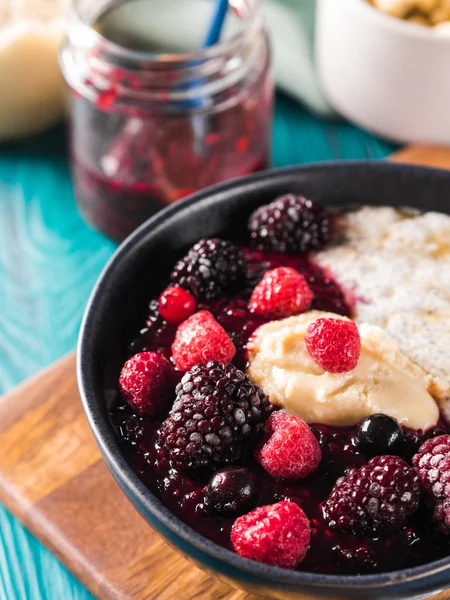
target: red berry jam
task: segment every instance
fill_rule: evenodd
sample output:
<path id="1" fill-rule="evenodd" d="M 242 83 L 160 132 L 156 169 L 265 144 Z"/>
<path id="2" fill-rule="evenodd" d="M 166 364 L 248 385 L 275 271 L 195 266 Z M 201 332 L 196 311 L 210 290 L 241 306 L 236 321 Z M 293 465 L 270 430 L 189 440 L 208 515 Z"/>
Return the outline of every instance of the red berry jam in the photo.
<path id="1" fill-rule="evenodd" d="M 320 446 L 322 458 L 318 469 L 303 479 L 290 480 L 271 477 L 249 453 L 236 467 L 249 473 L 249 489 L 244 489 L 238 473 L 232 473 L 221 481 L 212 480 L 210 475 L 194 475 L 176 468 L 169 458 L 165 449 L 158 444 L 158 431 L 165 416 L 156 421 L 147 420 L 135 414 L 117 392 L 110 416 L 125 456 L 136 473 L 152 492 L 158 496 L 167 508 L 202 535 L 231 550 L 230 534 L 233 524 L 242 509 L 231 515 L 228 509 L 232 501 L 227 493 L 236 488 L 236 504 L 243 503 L 246 510 L 287 500 L 297 503 L 306 514 L 311 524 L 311 546 L 297 569 L 303 571 L 333 574 L 358 574 L 391 571 L 426 563 L 448 555 L 450 551 L 450 538 L 437 533 L 431 526 L 426 506 L 422 505 L 400 530 L 376 538 L 330 529 L 325 517 L 323 506 L 336 482 L 349 468 L 366 466 L 382 437 L 363 439 L 365 428 L 370 433 L 370 423 L 364 427 L 333 427 L 322 425 L 311 425 L 312 430 Z M 255 330 L 270 319 L 250 312 L 247 305 L 252 291 L 267 270 L 282 266 L 294 268 L 303 275 L 315 296 L 311 308 L 350 316 L 352 309 L 343 292 L 334 280 L 307 258 L 245 249 L 250 277 L 244 289 L 211 301 L 198 303 L 197 310 L 209 310 L 231 337 L 237 351 L 233 363 L 243 370 L 246 366 L 245 344 Z M 158 299 L 150 303 L 150 313 L 144 328 L 129 347 L 129 355 L 144 351 L 156 351 L 170 358 L 177 325 L 166 322 L 158 313 Z M 392 432 L 392 423 L 386 422 L 386 439 L 395 446 L 395 452 L 409 463 L 423 441 L 450 430 L 445 423 L 427 433 L 405 430 Z M 369 445 L 371 452 L 363 454 L 364 442 Z"/>
<path id="2" fill-rule="evenodd" d="M 112 3 L 103 14 L 96 14 L 91 2 L 84 3 L 77 15 L 83 22 L 70 29 L 62 57 L 63 73 L 71 91 L 71 144 L 76 198 L 83 214 L 94 226 L 111 238 L 120 241 L 160 209 L 200 189 L 233 178 L 250 174 L 265 168 L 269 161 L 274 84 L 271 74 L 269 44 L 259 1 L 237 7 L 230 5 L 227 14 L 227 25 L 232 24 L 233 40 L 227 37 L 230 27 L 225 27 L 219 42 L 211 47 L 202 47 L 203 40 L 180 35 L 192 8 L 189 2 L 166 1 L 156 8 L 151 0 L 132 0 Z M 194 2 L 194 10 L 200 9 L 200 23 L 210 19 L 209 3 Z M 150 23 L 147 40 L 142 28 L 136 33 L 136 14 L 140 21 Z"/>
<path id="3" fill-rule="evenodd" d="M 120 242 L 145 221 L 166 206 L 195 192 L 200 188 L 232 178 L 248 175 L 267 168 L 268 164 L 267 150 L 263 150 L 260 156 L 247 156 L 234 171 L 234 167 L 224 169 L 214 162 L 212 156 L 210 162 L 203 159 L 195 165 L 194 170 L 187 166 L 188 154 L 193 149 L 186 149 L 183 161 L 175 161 L 184 172 L 173 175 L 170 180 L 164 177 L 164 173 L 150 157 L 144 169 L 139 175 L 135 176 L 136 162 L 130 166 L 130 174 L 120 173 L 114 178 L 109 178 L 101 168 L 97 168 L 76 154 L 72 155 L 72 167 L 76 196 L 80 209 L 87 220 L 111 239 Z M 130 152 L 124 140 L 124 152 Z M 160 161 L 171 161 L 170 156 Z M 129 160 L 136 158 L 131 152 Z"/>

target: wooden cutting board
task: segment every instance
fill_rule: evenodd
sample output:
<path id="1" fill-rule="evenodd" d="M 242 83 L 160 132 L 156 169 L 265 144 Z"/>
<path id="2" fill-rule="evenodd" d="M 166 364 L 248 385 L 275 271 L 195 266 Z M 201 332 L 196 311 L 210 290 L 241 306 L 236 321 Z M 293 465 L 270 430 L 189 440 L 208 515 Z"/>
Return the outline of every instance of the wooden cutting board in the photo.
<path id="1" fill-rule="evenodd" d="M 256 600 L 256 597 L 237 591 L 205 574 L 171 549 L 144 521 L 125 497 L 103 463 L 86 422 L 77 390 L 74 354 L 68 356 L 0 399 L 0 501 L 24 523 L 26 527 L 57 555 L 72 572 L 101 600 Z M 404 149 L 394 156 L 392 160 L 439 166 L 450 169 L 450 149 L 416 147 Z M 449 599 L 450 593 L 440 594 L 440 600 Z"/>

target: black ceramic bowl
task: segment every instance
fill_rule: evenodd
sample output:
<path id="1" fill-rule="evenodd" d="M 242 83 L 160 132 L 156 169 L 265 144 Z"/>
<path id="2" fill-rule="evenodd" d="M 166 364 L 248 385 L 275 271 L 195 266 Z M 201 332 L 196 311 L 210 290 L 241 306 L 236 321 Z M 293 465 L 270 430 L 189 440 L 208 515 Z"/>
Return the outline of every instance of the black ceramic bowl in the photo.
<path id="1" fill-rule="evenodd" d="M 417 599 L 427 598 L 450 586 L 450 558 L 411 569 L 383 574 L 359 576 L 331 576 L 284 570 L 244 559 L 203 537 L 174 516 L 143 484 L 125 461 L 108 419 L 104 383 L 108 368 L 120 368 L 131 333 L 144 318 L 148 298 L 155 292 L 158 279 L 167 275 L 182 249 L 203 237 L 223 233 L 234 236 L 245 228 L 246 218 L 254 208 L 271 200 L 278 195 L 289 192 L 303 193 L 334 207 L 355 204 L 409 206 L 427 210 L 450 212 L 450 174 L 438 170 L 384 163 L 361 162 L 357 163 L 332 163 L 269 172 L 223 184 L 197 194 L 163 211 L 146 223 L 122 244 L 103 272 L 91 296 L 81 330 L 78 355 L 78 374 L 80 391 L 91 428 L 109 469 L 131 501 L 148 522 L 174 546 L 205 570 L 238 587 L 266 597 L 297 599 L 327 598 L 335 600 L 342 598 L 384 599 L 388 598 Z"/>

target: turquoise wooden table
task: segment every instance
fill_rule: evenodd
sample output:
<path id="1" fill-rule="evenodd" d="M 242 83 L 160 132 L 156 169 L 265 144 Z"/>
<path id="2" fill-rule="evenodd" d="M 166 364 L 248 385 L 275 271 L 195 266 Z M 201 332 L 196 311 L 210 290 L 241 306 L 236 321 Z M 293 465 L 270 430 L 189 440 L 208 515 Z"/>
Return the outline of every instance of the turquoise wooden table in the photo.
<path id="1" fill-rule="evenodd" d="M 78 214 L 74 200 L 65 149 L 64 131 L 62 127 L 45 134 L 19 143 L 0 146 L 0 393 L 4 392 L 74 348 L 83 311 L 90 291 L 100 271 L 115 249 L 115 245 L 86 225 Z M 394 147 L 343 121 L 321 121 L 287 98 L 280 95 L 277 100 L 273 142 L 274 152 L 273 165 L 277 167 L 333 159 L 381 159 L 391 152 Z M 6 511 L 0 505 L 0 600 L 85 600 L 92 597 L 63 566 Z"/>

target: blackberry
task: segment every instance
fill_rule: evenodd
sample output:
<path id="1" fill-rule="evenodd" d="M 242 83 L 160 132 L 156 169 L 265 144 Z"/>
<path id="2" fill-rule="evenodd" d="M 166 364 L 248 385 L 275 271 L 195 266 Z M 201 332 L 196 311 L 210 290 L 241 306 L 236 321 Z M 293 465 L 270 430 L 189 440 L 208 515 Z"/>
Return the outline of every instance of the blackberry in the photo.
<path id="1" fill-rule="evenodd" d="M 145 422 L 136 414 L 131 412 L 129 406 L 126 404 L 118 404 L 111 414 L 112 420 L 119 436 L 123 442 L 133 445 L 137 445 L 145 436 Z"/>
<path id="2" fill-rule="evenodd" d="M 346 536 L 341 538 L 336 545 L 332 547 L 332 552 L 336 557 L 338 564 L 346 570 L 355 569 L 360 573 L 364 573 L 372 571 L 377 567 L 376 555 L 370 544 L 366 540 L 362 540 L 357 537 L 350 536 Z"/>
<path id="3" fill-rule="evenodd" d="M 373 458 L 364 466 L 357 469 L 351 469 L 348 474 L 338 480 L 325 504 L 325 510 L 331 528 L 338 529 L 355 534 L 368 534 L 376 536 L 394 531 L 401 528 L 405 523 L 407 519 L 418 507 L 420 494 L 419 489 L 419 480 L 415 470 L 397 456 L 382 456 Z"/>
<path id="4" fill-rule="evenodd" d="M 143 438 L 145 434 L 145 430 L 141 421 L 140 422 L 137 417 L 135 418 L 131 418 L 118 426 L 119 435 L 123 441 L 135 445 Z"/>
<path id="5" fill-rule="evenodd" d="M 172 282 L 188 290 L 199 300 L 208 301 L 218 298 L 227 292 L 235 290 L 245 283 L 247 272 L 247 267 L 244 255 L 239 247 L 230 242 L 216 238 L 201 240 L 191 248 L 185 257 L 176 264 L 171 275 Z"/>
<path id="6" fill-rule="evenodd" d="M 450 435 L 442 435 L 427 440 L 420 448 L 416 455 L 412 458 L 412 463 L 418 474 L 422 488 L 427 494 L 431 498 L 438 500 L 450 499 Z"/>
<path id="7" fill-rule="evenodd" d="M 446 535 L 450 535 L 450 499 L 446 499 L 435 504 L 433 511 L 433 520 L 438 530 L 442 533 Z"/>
<path id="8" fill-rule="evenodd" d="M 159 311 L 159 299 L 152 299 L 149 304 L 148 309 L 148 315 L 146 321 L 146 327 L 148 331 L 153 334 L 155 332 L 163 325 L 164 321 Z"/>
<path id="9" fill-rule="evenodd" d="M 174 464 L 186 469 L 198 471 L 222 467 L 235 462 L 241 458 L 245 450 L 251 451 L 264 429 L 264 424 L 272 409 L 272 405 L 262 391 L 241 371 L 231 364 L 226 365 L 211 360 L 210 363 L 197 365 L 185 374 L 176 389 L 177 396 L 171 411 L 160 430 L 160 443 L 168 448 L 170 457 Z"/>
<path id="10" fill-rule="evenodd" d="M 413 457 L 412 462 L 418 474 L 422 488 L 425 493 L 430 504 L 433 505 L 433 519 L 438 529 L 445 534 L 450 535 L 450 435 L 443 435 L 429 439 L 421 446 L 417 454 Z"/>
<path id="11" fill-rule="evenodd" d="M 278 198 L 271 203 L 256 210 L 249 218 L 248 226 L 253 244 L 261 250 L 266 250 L 283 253 L 294 254 L 302 253 L 323 248 L 330 241 L 331 229 L 331 220 L 327 211 L 319 204 L 302 196 L 290 194 Z"/>

